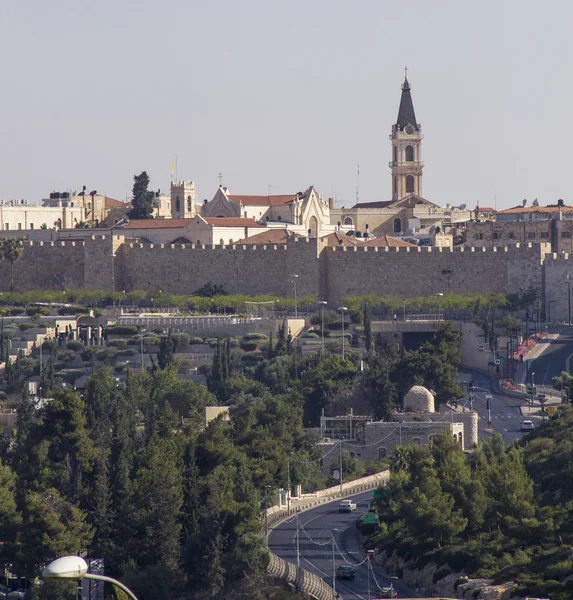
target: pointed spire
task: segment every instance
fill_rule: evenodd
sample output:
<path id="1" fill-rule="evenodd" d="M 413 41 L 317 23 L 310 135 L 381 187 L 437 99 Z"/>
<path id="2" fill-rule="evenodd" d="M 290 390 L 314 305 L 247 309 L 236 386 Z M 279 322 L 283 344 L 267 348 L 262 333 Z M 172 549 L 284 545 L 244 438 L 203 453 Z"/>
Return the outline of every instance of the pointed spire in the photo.
<path id="1" fill-rule="evenodd" d="M 413 125 L 416 130 L 420 130 L 416 120 L 413 104 L 410 91 L 410 85 L 407 76 L 407 69 L 406 67 L 404 82 L 402 85 L 402 92 L 398 116 L 396 124 L 396 130 L 402 130 L 409 124 Z"/>

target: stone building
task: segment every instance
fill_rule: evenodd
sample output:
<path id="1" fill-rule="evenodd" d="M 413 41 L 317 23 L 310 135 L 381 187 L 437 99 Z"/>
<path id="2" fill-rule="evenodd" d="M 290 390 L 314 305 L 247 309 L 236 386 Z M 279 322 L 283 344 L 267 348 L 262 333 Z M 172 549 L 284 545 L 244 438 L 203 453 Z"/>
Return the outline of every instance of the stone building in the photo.
<path id="1" fill-rule="evenodd" d="M 201 216 L 215 218 L 251 218 L 263 224 L 269 228 L 288 229 L 294 233 L 316 237 L 335 231 L 331 224 L 330 213 L 332 206 L 332 200 L 325 201 L 311 185 L 306 191 L 293 194 L 260 196 L 231 194 L 228 188 L 220 186 L 211 202 L 205 202 L 201 209 Z"/>
<path id="2" fill-rule="evenodd" d="M 421 153 L 423 136 L 415 115 L 409 81 L 405 78 L 402 90 L 397 120 L 392 126 L 390 137 L 392 159 L 389 164 L 391 171 L 391 200 L 358 203 L 350 208 L 335 208 L 330 211 L 331 224 L 340 226 L 344 232 L 365 232 L 367 228 L 375 236 L 389 235 L 409 237 L 408 241 L 413 241 L 422 245 L 433 245 L 433 232 L 438 228 L 443 232 L 468 221 L 471 217 L 470 211 L 462 204 L 458 207 L 448 205 L 442 208 L 422 196 L 422 178 L 424 165 Z"/>
<path id="3" fill-rule="evenodd" d="M 495 212 L 495 219 L 491 219 L 469 222 L 466 226 L 466 245 L 473 247 L 501 247 L 521 243 L 538 243 L 547 245 L 547 252 L 562 252 L 573 253 L 573 207 L 567 206 L 560 199 L 556 205 L 542 206 L 521 206 Z"/>
<path id="4" fill-rule="evenodd" d="M 397 447 L 414 444 L 425 446 L 437 435 L 449 431 L 464 450 L 471 450 L 478 441 L 478 416 L 476 412 L 455 412 L 447 410 L 435 413 L 434 395 L 422 386 L 413 386 L 403 399 L 404 412 L 394 412 L 392 421 L 374 421 L 368 417 L 351 415 L 335 417 L 321 417 L 321 447 L 323 459 L 323 471 L 328 472 L 332 464 L 337 462 L 338 458 L 335 448 L 340 445 L 353 456 L 365 462 L 378 460 L 391 456 Z"/>

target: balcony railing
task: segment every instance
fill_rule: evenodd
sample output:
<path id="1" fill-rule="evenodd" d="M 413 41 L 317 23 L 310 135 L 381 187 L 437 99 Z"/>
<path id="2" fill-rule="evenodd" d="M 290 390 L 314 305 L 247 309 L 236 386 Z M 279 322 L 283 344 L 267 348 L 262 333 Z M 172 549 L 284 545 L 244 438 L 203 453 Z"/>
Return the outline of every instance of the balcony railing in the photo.
<path id="1" fill-rule="evenodd" d="M 397 167 L 410 167 L 423 168 L 424 166 L 424 162 L 422 161 L 405 161 L 401 162 L 397 161 L 391 161 L 389 162 L 389 166 L 390 168 Z"/>

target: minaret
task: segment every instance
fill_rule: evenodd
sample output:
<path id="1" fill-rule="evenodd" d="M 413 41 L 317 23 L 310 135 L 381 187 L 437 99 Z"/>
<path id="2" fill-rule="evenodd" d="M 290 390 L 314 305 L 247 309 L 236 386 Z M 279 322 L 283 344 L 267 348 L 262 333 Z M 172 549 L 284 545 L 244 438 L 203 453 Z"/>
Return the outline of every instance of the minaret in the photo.
<path id="1" fill-rule="evenodd" d="M 422 172 L 424 164 L 421 160 L 421 142 L 423 138 L 421 131 L 421 126 L 417 123 L 414 111 L 408 79 L 406 75 L 402 87 L 402 92 L 397 121 L 392 127 L 390 138 L 392 145 L 392 160 L 389 164 L 392 170 L 392 200 L 398 200 L 412 193 L 422 196 Z"/>

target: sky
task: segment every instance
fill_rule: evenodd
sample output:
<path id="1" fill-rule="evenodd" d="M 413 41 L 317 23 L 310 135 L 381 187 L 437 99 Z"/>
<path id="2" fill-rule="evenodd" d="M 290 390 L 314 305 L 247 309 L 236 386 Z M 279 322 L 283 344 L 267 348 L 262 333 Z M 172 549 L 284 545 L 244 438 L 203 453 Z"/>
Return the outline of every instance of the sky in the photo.
<path id="1" fill-rule="evenodd" d="M 131 194 L 134 174 L 147 170 L 154 190 L 169 191 L 172 161 L 177 157 L 177 178 L 195 180 L 198 201 L 213 198 L 220 181 L 235 194 L 293 194 L 312 185 L 325 197 L 334 196 L 337 207 L 355 205 L 359 171 L 359 201 L 366 202 L 391 199 L 389 134 L 397 116 L 405 65 L 408 70 L 416 116 L 424 134 L 422 157 L 424 161 L 423 196 L 438 204 L 509 207 L 537 198 L 544 205 L 561 198 L 573 206 L 573 192 L 569 183 L 573 142 L 573 3 L 568 0 L 404 0 L 392 3 L 386 0 L 200 0 L 3 0 L 0 4 L 0 200 L 23 199 L 37 204 L 52 191 L 94 190 L 122 200 Z"/>

